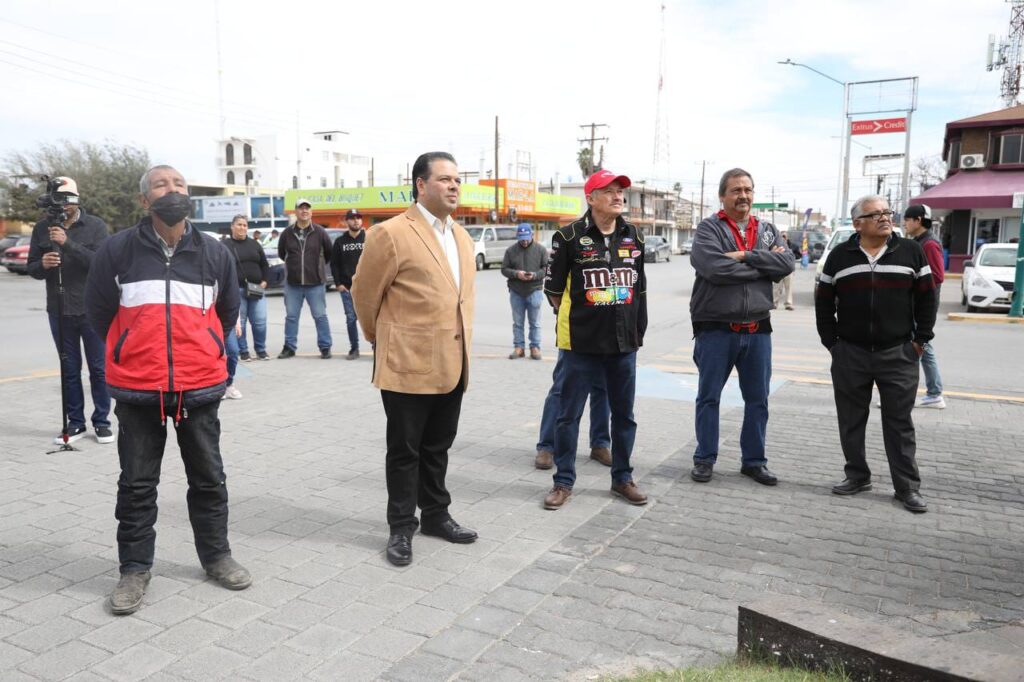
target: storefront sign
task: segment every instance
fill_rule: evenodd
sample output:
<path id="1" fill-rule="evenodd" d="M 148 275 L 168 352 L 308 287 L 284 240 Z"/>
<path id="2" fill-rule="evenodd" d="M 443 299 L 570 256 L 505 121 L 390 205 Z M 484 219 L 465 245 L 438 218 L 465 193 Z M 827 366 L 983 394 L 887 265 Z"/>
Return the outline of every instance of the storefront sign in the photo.
<path id="1" fill-rule="evenodd" d="M 535 196 L 535 212 L 571 216 L 577 216 L 582 214 L 582 199 L 578 197 L 551 194 L 538 192 Z"/>
<path id="2" fill-rule="evenodd" d="M 295 203 L 300 198 L 310 202 L 314 211 L 323 210 L 372 209 L 405 208 L 413 203 L 411 185 L 357 188 L 342 188 L 287 190 L 285 196 L 285 204 L 291 210 Z M 460 206 L 474 208 L 493 208 L 494 198 L 494 188 L 464 184 L 460 191 Z"/>

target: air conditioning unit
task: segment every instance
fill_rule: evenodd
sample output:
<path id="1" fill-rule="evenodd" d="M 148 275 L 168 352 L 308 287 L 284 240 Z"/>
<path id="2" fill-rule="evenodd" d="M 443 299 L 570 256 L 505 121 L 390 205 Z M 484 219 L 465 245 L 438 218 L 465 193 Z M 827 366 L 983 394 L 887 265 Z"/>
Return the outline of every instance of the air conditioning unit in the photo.
<path id="1" fill-rule="evenodd" d="M 980 154 L 965 154 L 960 157 L 959 167 L 962 169 L 977 169 L 984 168 L 984 155 Z"/>

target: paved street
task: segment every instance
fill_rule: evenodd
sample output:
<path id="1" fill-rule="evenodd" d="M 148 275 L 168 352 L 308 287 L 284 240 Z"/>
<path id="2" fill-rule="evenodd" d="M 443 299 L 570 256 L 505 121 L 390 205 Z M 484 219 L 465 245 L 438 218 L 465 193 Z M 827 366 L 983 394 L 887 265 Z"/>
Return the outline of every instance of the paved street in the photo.
<path id="1" fill-rule="evenodd" d="M 635 474 L 653 502 L 634 508 L 610 497 L 608 470 L 587 459 L 583 440 L 575 496 L 560 512 L 540 508 L 551 476 L 532 467 L 540 411 L 553 363 L 550 313 L 545 318 L 545 362 L 508 361 L 510 314 L 500 272 L 479 272 L 475 360 L 448 475 L 455 519 L 481 533 L 479 542 L 460 546 L 416 535 L 413 565 L 398 570 L 385 562 L 384 418 L 378 394 L 369 383 L 372 359 L 345 362 L 344 320 L 336 293 L 329 296 L 336 357 L 318 360 L 309 313 L 304 313 L 298 359 L 241 364 L 237 383 L 245 399 L 221 403 L 234 555 L 255 574 L 252 588 L 234 594 L 207 580 L 196 558 L 185 508 L 185 477 L 173 443 L 163 464 L 155 575 L 139 613 L 117 619 L 104 603 L 116 580 L 114 500 L 118 467 L 115 446 L 84 439 L 76 453 L 45 455 L 59 426 L 59 386 L 39 282 L 0 272 L 6 321 L 0 331 L 0 396 L 5 414 L 0 432 L 0 680 L 346 679 L 431 680 L 585 679 L 632 669 L 712 663 L 735 648 L 737 606 L 767 593 L 796 595 L 936 639 L 972 637 L 979 647 L 994 646 L 984 633 L 1024 618 L 1022 563 L 1024 400 L 1021 326 L 939 321 L 936 343 L 950 407 L 944 411 L 916 411 L 919 462 L 930 513 L 913 516 L 892 501 L 877 414 L 869 422 L 868 458 L 876 473 L 874 491 L 845 499 L 829 494 L 842 469 L 826 353 L 814 332 L 811 270 L 797 272 L 796 312 L 777 312 L 768 459 L 782 483 L 764 488 L 738 474 L 738 435 L 742 413 L 735 391 L 724 396 L 721 455 L 713 482 L 702 485 L 689 480 L 695 380 L 687 307 L 692 271 L 685 257 L 649 267 L 652 328 L 639 358 Z M 275 355 L 283 335 L 282 302 L 271 300 L 269 346 Z M 943 311 L 959 310 L 958 281 L 943 290 Z M 1024 659 L 1024 645 L 1005 645 Z"/>

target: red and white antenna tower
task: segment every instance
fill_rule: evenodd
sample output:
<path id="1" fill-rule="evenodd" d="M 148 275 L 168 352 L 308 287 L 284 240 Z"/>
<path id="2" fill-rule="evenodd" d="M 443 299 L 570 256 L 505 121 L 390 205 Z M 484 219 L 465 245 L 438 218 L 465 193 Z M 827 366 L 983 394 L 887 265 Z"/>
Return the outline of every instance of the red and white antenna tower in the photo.
<path id="1" fill-rule="evenodd" d="M 1003 68 L 1003 75 L 1001 81 L 1001 95 L 1007 108 L 1018 104 L 1021 86 L 1022 64 L 1022 48 L 1024 48 L 1024 0 L 1007 0 L 1011 6 L 1011 13 L 1008 36 L 1005 40 L 996 44 L 995 36 L 990 35 L 988 49 L 986 70 L 992 71 L 998 68 Z"/>
<path id="2" fill-rule="evenodd" d="M 663 101 L 666 64 L 666 53 L 665 5 L 663 1 L 660 6 L 661 18 L 661 29 L 659 63 L 654 144 L 653 156 L 654 174 L 658 176 L 659 164 L 667 170 L 670 163 L 670 153 L 667 102 Z"/>

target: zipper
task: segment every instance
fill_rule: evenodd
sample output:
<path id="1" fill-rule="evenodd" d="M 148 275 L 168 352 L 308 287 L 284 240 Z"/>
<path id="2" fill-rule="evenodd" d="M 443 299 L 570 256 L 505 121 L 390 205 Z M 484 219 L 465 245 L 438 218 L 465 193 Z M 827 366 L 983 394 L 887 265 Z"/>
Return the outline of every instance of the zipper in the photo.
<path id="1" fill-rule="evenodd" d="M 172 346 L 171 314 L 170 293 L 170 275 L 171 261 L 169 257 L 166 261 L 165 290 L 165 306 L 167 347 L 168 367 L 168 391 L 173 393 L 174 389 L 173 355 Z"/>
<path id="2" fill-rule="evenodd" d="M 305 286 L 305 259 L 306 243 L 308 240 L 309 234 L 306 239 L 300 240 L 300 243 L 302 247 L 300 251 L 300 281 L 303 286 Z M 312 230 L 311 226 L 307 229 Z"/>
<path id="3" fill-rule="evenodd" d="M 224 345 L 220 339 L 216 335 L 212 328 L 206 327 L 208 332 L 215 342 L 219 350 L 219 358 L 223 358 L 225 354 L 225 350 Z"/>
<path id="4" fill-rule="evenodd" d="M 125 343 L 129 330 L 125 329 L 120 336 L 114 348 L 113 353 L 113 359 L 115 364 L 120 364 L 120 356 L 123 345 Z"/>

